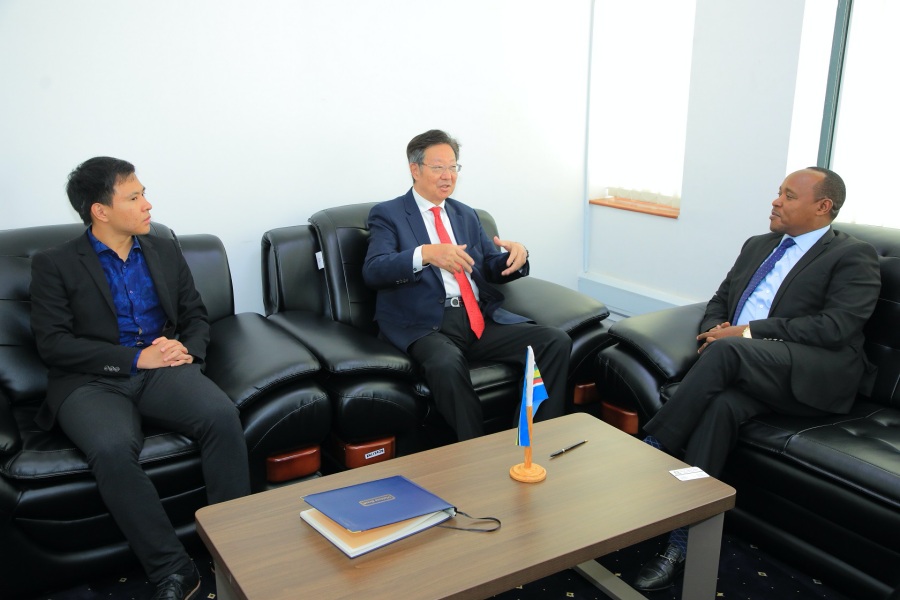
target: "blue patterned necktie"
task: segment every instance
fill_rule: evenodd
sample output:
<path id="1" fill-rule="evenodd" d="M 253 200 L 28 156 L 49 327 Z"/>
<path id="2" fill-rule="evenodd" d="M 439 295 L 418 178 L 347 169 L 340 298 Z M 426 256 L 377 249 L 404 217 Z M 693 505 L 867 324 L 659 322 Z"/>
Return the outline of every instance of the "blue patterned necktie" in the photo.
<path id="1" fill-rule="evenodd" d="M 784 239 L 774 252 L 763 262 L 754 274 L 746 288 L 741 296 L 732 320 L 732 324 L 736 323 L 747 300 L 764 278 L 771 272 L 775 265 L 784 255 L 787 249 L 795 245 L 794 239 L 790 237 Z"/>

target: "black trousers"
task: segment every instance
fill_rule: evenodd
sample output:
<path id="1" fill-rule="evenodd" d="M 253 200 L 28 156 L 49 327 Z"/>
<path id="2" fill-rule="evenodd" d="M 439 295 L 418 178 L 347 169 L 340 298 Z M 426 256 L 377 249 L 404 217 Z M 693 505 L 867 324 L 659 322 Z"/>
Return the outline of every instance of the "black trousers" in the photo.
<path id="1" fill-rule="evenodd" d="M 418 340 L 409 347 L 408 353 L 418 366 L 431 390 L 437 409 L 456 433 L 460 441 L 481 436 L 484 432 L 482 407 L 472 384 L 468 361 L 495 361 L 521 365 L 523 376 L 527 345 L 531 345 L 548 394 L 535 415 L 535 421 L 545 420 L 563 415 L 565 408 L 565 395 L 572 342 L 568 335 L 560 329 L 528 323 L 500 325 L 487 318 L 482 336 L 479 340 L 471 330 L 465 308 L 446 307 L 441 329 Z"/>
<path id="2" fill-rule="evenodd" d="M 684 461 L 693 466 L 698 466 L 714 477 L 720 475 L 730 452 L 736 443 L 740 425 L 751 417 L 770 412 L 798 416 L 816 416 L 828 413 L 798 401 L 790 390 L 791 358 L 787 345 L 778 341 L 737 338 L 724 338 L 710 344 L 687 374 L 672 397 L 643 428 L 657 439 L 668 449 L 674 452 L 684 449 Z"/>
<path id="3" fill-rule="evenodd" d="M 249 494 L 248 454 L 237 409 L 225 393 L 201 373 L 199 365 L 191 365 L 140 371 L 132 377 L 104 377 L 76 389 L 65 400 L 58 413 L 58 422 L 63 431 L 86 456 L 104 502 L 151 581 L 157 582 L 167 575 L 189 569 L 192 563 L 162 506 L 158 493 L 138 461 L 144 440 L 141 424 L 143 419 L 199 441 L 203 470 L 209 503 L 216 503 Z"/>

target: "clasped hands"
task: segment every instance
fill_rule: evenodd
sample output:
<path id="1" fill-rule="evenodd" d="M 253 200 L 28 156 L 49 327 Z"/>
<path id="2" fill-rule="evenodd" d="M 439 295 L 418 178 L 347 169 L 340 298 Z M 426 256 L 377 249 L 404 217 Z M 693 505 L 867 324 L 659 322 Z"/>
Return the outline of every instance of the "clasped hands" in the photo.
<path id="1" fill-rule="evenodd" d="M 137 369 L 153 369 L 165 367 L 173 367 L 185 364 L 189 364 L 193 362 L 193 356 L 189 354 L 185 346 L 179 341 L 175 339 L 169 339 L 165 337 L 160 337 L 153 340 L 150 346 L 144 347 L 139 356 L 137 364 Z"/>
<path id="2" fill-rule="evenodd" d="M 454 274 L 464 271 L 471 274 L 474 261 L 465 250 L 468 245 L 438 244 L 422 245 L 422 258 L 423 264 L 431 264 Z M 520 269 L 525 265 L 528 255 L 527 251 L 521 243 L 499 239 L 497 235 L 493 240 L 496 245 L 507 250 L 508 254 L 506 262 L 507 267 L 501 274 L 506 276 Z"/>
<path id="3" fill-rule="evenodd" d="M 711 343 L 719 339 L 726 337 L 741 337 L 746 326 L 733 326 L 726 321 L 697 336 L 697 340 L 703 343 L 698 350 L 699 354 Z"/>

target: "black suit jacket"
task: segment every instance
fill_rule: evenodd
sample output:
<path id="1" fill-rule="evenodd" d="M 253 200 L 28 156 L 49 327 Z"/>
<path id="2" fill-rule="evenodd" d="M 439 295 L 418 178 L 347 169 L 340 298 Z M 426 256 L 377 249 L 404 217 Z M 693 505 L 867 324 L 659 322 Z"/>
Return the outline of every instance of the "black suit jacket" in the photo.
<path id="1" fill-rule="evenodd" d="M 49 369 L 47 395 L 35 420 L 41 428 L 50 429 L 54 424 L 59 407 L 68 395 L 79 386 L 103 376 L 129 377 L 137 348 L 120 346 L 118 325 L 111 291 L 99 259 L 86 234 L 35 255 L 32 260 L 31 303 L 31 324 L 39 353 Z M 191 273 L 176 240 L 147 235 L 140 238 L 141 247 L 161 304 L 168 319 L 167 337 L 177 337 L 198 363 L 204 360 L 209 337 L 209 329 L 206 310 L 195 287 Z"/>
<path id="2" fill-rule="evenodd" d="M 830 228 L 788 273 L 773 299 L 768 318 L 750 322 L 752 337 L 783 341 L 789 349 L 792 361 L 791 390 L 795 398 L 803 403 L 829 412 L 844 413 L 849 412 L 864 373 L 875 370 L 865 358 L 863 328 L 875 308 L 881 285 L 877 255 L 872 245 Z M 715 325 L 731 320 L 741 295 L 758 267 L 780 242 L 782 234 L 771 233 L 749 238 L 734 265 L 709 303 L 699 332 L 705 332 Z"/>
<path id="3" fill-rule="evenodd" d="M 413 253 L 416 247 L 431 243 L 420 211 L 411 190 L 403 196 L 375 205 L 370 212 L 368 221 L 370 237 L 363 273 L 365 284 L 377 291 L 375 318 L 383 335 L 404 352 L 414 341 L 440 328 L 444 312 L 445 290 L 440 269 L 430 264 L 417 273 L 413 272 Z M 474 261 L 471 277 L 478 287 L 483 312 L 486 317 L 503 324 L 526 322 L 527 318 L 500 308 L 505 296 L 492 284 L 509 282 L 528 274 L 529 266 L 527 262 L 522 269 L 507 276 L 500 275 L 506 268 L 507 254 L 499 250 L 487 236 L 475 211 L 461 202 L 448 198 L 445 205 L 457 244 L 467 244 L 466 251 Z"/>

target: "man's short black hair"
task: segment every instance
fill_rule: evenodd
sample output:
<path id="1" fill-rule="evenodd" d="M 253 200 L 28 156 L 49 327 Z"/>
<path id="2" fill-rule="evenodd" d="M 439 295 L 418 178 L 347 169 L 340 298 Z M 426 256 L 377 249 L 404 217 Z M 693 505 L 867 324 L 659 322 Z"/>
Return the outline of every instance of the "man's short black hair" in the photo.
<path id="1" fill-rule="evenodd" d="M 842 178 L 835 172 L 823 167 L 808 167 L 808 169 L 824 174 L 826 176 L 814 187 L 814 192 L 818 199 L 828 198 L 832 200 L 832 207 L 830 214 L 832 222 L 836 218 L 846 199 L 846 187 Z"/>
<path id="2" fill-rule="evenodd" d="M 77 166 L 69 175 L 66 190 L 70 203 L 81 218 L 85 225 L 91 225 L 91 208 L 93 204 L 98 202 L 107 206 L 111 206 L 115 185 L 135 173 L 135 168 L 130 162 L 110 157 L 94 157 Z"/>

